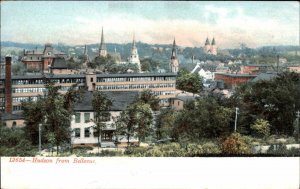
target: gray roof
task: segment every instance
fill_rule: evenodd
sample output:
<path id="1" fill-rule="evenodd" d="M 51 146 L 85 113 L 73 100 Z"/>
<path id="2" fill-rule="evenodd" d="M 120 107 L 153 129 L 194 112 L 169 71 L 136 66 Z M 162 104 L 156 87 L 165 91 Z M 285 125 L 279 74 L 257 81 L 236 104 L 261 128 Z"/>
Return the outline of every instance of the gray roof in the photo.
<path id="1" fill-rule="evenodd" d="M 109 99 L 112 100 L 112 105 L 110 109 L 110 111 L 122 111 L 124 110 L 132 103 L 138 98 L 138 92 L 124 91 L 105 91 L 104 94 L 106 94 Z M 75 103 L 74 111 L 93 111 L 92 101 L 93 99 L 93 92 L 89 91 L 86 91 L 83 96 L 82 101 L 76 104 Z"/>
<path id="2" fill-rule="evenodd" d="M 271 67 L 274 65 L 270 64 L 247 64 L 244 66 L 255 67 Z"/>
<path id="3" fill-rule="evenodd" d="M 174 73 L 128 73 L 126 74 L 97 74 L 97 77 L 103 77 L 101 78 L 110 77 L 142 77 L 157 76 L 175 76 L 178 74 Z"/>
<path id="4" fill-rule="evenodd" d="M 258 75 L 258 76 L 251 80 L 251 82 L 265 81 L 269 81 L 278 76 L 277 75 L 276 73 L 262 73 Z"/>
<path id="5" fill-rule="evenodd" d="M 167 76 L 171 76 L 176 77 L 177 73 L 128 73 L 126 74 L 96 74 L 96 76 L 100 78 L 104 78 L 111 77 L 109 78 L 118 77 L 143 77 L 160 76 L 160 77 Z M 85 78 L 85 74 L 61 74 L 57 75 L 49 74 L 45 74 L 46 77 L 49 78 Z M 12 75 L 12 79 L 42 79 L 43 77 L 43 75 L 41 74 L 37 74 L 35 75 Z M 0 80 L 4 80 L 4 78 L 1 78 Z"/>
<path id="6" fill-rule="evenodd" d="M 53 63 L 52 61 L 51 69 L 65 69 L 67 68 L 67 64 L 65 59 L 61 57 L 57 57 L 59 58 L 54 58 Z"/>
<path id="7" fill-rule="evenodd" d="M 257 75 L 243 74 L 238 74 L 224 73 L 217 72 L 217 73 L 214 74 L 217 75 L 215 74 L 222 75 L 233 77 L 251 77 L 255 78 Z"/>

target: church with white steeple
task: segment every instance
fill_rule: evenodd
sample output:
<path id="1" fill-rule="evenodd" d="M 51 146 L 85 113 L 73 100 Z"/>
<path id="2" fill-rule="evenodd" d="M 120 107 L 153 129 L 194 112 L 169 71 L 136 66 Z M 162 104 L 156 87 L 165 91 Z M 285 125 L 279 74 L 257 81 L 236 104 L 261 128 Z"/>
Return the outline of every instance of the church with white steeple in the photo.
<path id="1" fill-rule="evenodd" d="M 135 37 L 133 34 L 133 43 L 131 51 L 131 55 L 130 56 L 128 62 L 132 64 L 137 64 L 138 66 L 138 71 L 141 72 L 141 68 L 140 61 L 137 48 L 136 49 Z"/>

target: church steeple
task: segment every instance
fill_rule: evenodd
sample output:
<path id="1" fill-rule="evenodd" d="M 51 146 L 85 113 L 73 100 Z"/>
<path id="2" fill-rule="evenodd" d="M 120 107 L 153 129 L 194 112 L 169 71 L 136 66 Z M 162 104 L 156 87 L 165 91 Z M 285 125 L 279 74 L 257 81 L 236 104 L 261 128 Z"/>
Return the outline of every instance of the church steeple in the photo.
<path id="1" fill-rule="evenodd" d="M 215 38 L 213 37 L 210 51 L 212 53 L 210 54 L 217 55 L 217 50 Z"/>
<path id="2" fill-rule="evenodd" d="M 133 34 L 133 42 L 132 49 L 136 49 L 135 36 L 135 34 Z"/>
<path id="3" fill-rule="evenodd" d="M 82 68 L 87 68 L 87 64 L 90 62 L 87 50 L 87 46 L 85 45 L 84 49 L 83 60 Z"/>
<path id="4" fill-rule="evenodd" d="M 176 47 L 175 37 L 173 43 L 172 52 L 171 59 L 176 59 L 177 58 Z"/>
<path id="5" fill-rule="evenodd" d="M 106 57 L 107 56 L 107 52 L 106 47 L 104 40 L 104 35 L 103 28 L 102 26 L 101 41 L 99 49 L 99 56 Z"/>
<path id="6" fill-rule="evenodd" d="M 215 40 L 215 38 L 212 39 L 212 44 L 210 45 L 216 45 Z"/>
<path id="7" fill-rule="evenodd" d="M 210 44 L 208 37 L 207 38 L 205 43 L 205 47 L 207 45 L 211 45 Z"/>
<path id="8" fill-rule="evenodd" d="M 84 53 L 85 57 L 87 54 L 87 46 L 85 44 Z"/>
<path id="9" fill-rule="evenodd" d="M 137 47 L 136 49 L 135 36 L 133 33 L 133 42 L 131 52 L 131 54 L 129 58 L 129 63 L 133 64 L 137 64 L 139 73 L 141 70 L 140 62 Z"/>
<path id="10" fill-rule="evenodd" d="M 174 73 L 177 73 L 179 68 L 179 62 L 177 58 L 176 46 L 175 37 L 173 43 L 171 58 L 170 63 L 170 71 Z"/>

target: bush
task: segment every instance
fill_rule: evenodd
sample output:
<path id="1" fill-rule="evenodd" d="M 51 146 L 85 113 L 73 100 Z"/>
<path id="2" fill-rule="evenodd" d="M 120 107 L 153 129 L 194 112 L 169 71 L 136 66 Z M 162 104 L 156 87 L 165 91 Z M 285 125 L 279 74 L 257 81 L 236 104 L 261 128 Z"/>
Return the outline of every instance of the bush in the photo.
<path id="1" fill-rule="evenodd" d="M 121 156 L 122 154 L 122 152 L 118 151 L 104 150 L 102 150 L 100 154 L 99 155 L 99 156 L 104 157 Z"/>
<path id="2" fill-rule="evenodd" d="M 189 157 L 200 156 L 203 154 L 203 150 L 201 145 L 197 144 L 188 144 L 186 147 L 186 151 L 185 156 Z"/>
<path id="3" fill-rule="evenodd" d="M 266 137 L 270 135 L 270 125 L 268 121 L 263 119 L 258 119 L 249 127 L 251 128 L 253 132 L 253 136 L 261 138 Z"/>
<path id="4" fill-rule="evenodd" d="M 214 155 L 223 153 L 222 152 L 222 151 L 219 145 L 217 145 L 211 142 L 209 142 L 204 144 L 203 143 L 202 148 L 203 154 Z"/>
<path id="5" fill-rule="evenodd" d="M 238 133 L 234 133 L 225 139 L 225 140 L 222 144 L 222 151 L 224 154 L 237 155 L 245 154 L 249 154 L 251 153 L 250 149 L 250 145 L 246 143 L 245 139 Z"/>

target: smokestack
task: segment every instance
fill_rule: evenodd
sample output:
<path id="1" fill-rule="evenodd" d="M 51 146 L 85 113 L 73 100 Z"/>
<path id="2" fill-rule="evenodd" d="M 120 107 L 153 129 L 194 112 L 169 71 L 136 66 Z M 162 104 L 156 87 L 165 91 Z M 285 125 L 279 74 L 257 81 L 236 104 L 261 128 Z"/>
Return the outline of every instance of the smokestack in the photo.
<path id="1" fill-rule="evenodd" d="M 6 56 L 5 59 L 6 66 L 5 71 L 5 112 L 8 113 L 12 113 L 12 90 L 11 73 L 11 65 L 12 57 L 8 56 Z"/>

